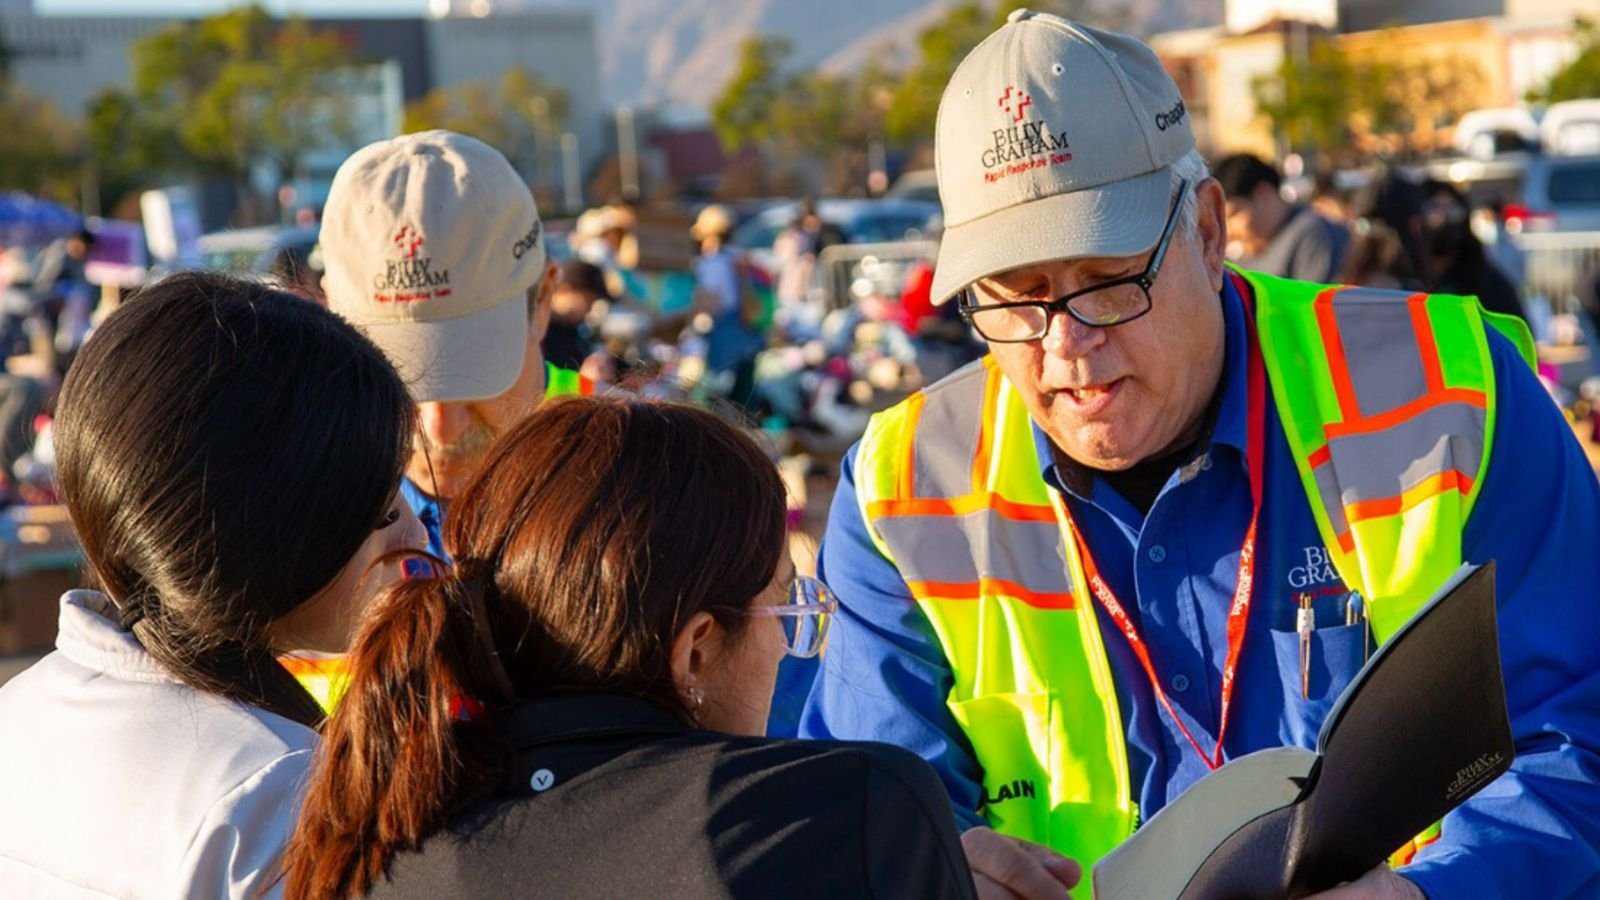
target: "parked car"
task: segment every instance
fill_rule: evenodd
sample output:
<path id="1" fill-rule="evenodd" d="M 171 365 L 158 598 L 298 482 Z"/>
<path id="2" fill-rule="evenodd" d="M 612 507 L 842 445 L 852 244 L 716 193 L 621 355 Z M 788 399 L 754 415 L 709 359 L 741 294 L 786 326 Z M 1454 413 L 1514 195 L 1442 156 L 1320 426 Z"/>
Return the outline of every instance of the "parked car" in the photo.
<path id="1" fill-rule="evenodd" d="M 906 172 L 900 176 L 884 195 L 886 199 L 910 200 L 930 202 L 938 205 L 941 201 L 934 169 L 921 169 Z"/>
<path id="2" fill-rule="evenodd" d="M 1600 154 L 1600 98 L 1559 102 L 1551 105 L 1545 112 L 1540 124 L 1541 140 L 1547 153 L 1563 155 Z"/>
<path id="3" fill-rule="evenodd" d="M 199 244 L 203 268 L 243 275 L 262 276 L 268 272 L 279 255 L 285 252 L 296 254 L 299 259 L 306 259 L 318 242 L 320 227 L 264 226 L 215 232 L 200 236 Z"/>
<path id="4" fill-rule="evenodd" d="M 824 198 L 817 201 L 816 210 L 825 225 L 834 228 L 846 243 L 873 243 L 919 238 L 925 235 L 941 213 L 937 203 L 883 199 Z M 745 249 L 756 263 L 769 271 L 773 269 L 772 245 L 776 237 L 794 221 L 799 209 L 798 201 L 775 204 L 756 214 L 735 229 L 730 239 L 732 245 Z"/>
<path id="5" fill-rule="evenodd" d="M 1428 166 L 1428 174 L 1451 182 L 1461 189 L 1473 206 L 1497 203 L 1503 207 L 1507 229 L 1514 232 L 1561 232 L 1600 231 L 1600 155 L 1572 156 L 1523 154 L 1509 154 L 1490 160 L 1461 159 L 1435 162 Z"/>

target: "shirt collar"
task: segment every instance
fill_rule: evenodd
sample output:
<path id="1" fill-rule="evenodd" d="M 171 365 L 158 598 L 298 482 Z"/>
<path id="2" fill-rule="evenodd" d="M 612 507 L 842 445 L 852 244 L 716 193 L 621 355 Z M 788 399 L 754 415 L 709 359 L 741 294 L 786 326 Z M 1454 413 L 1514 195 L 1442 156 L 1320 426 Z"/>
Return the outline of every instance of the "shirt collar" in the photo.
<path id="1" fill-rule="evenodd" d="M 646 699 L 619 693 L 589 692 L 572 692 L 545 695 L 525 701 L 510 712 L 502 724 L 502 731 L 514 746 L 523 749 L 542 744 L 603 735 L 673 734 L 691 731 L 691 726 L 666 708 Z"/>
<path id="2" fill-rule="evenodd" d="M 106 594 L 89 590 L 72 590 L 61 597 L 56 647 L 62 654 L 80 666 L 121 680 L 150 683 L 176 683 L 177 679 L 163 668 L 130 632 L 120 626 L 116 606 Z"/>
<path id="3" fill-rule="evenodd" d="M 1230 272 L 1224 275 L 1220 300 L 1224 312 L 1225 335 L 1224 360 L 1221 377 L 1222 395 L 1209 438 L 1210 446 L 1225 445 L 1239 451 L 1242 464 L 1247 434 L 1248 400 L 1247 377 L 1247 328 L 1243 303 Z M 1069 461 L 1057 466 L 1053 442 L 1037 422 L 1031 422 L 1037 457 L 1046 483 L 1079 497 L 1087 498 L 1091 493 L 1095 477 L 1092 469 Z"/>

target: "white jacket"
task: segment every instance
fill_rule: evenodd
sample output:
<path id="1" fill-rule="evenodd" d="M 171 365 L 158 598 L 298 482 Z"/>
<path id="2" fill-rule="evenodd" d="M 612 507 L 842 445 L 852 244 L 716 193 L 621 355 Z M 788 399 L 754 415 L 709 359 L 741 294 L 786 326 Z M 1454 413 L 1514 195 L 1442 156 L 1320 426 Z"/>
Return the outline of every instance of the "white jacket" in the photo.
<path id="1" fill-rule="evenodd" d="M 111 601 L 99 593 L 75 590 L 62 597 L 57 650 L 0 688 L 0 898 L 253 898 L 266 884 L 291 832 L 316 733 L 280 716 L 196 691 L 167 674 L 118 623 Z"/>

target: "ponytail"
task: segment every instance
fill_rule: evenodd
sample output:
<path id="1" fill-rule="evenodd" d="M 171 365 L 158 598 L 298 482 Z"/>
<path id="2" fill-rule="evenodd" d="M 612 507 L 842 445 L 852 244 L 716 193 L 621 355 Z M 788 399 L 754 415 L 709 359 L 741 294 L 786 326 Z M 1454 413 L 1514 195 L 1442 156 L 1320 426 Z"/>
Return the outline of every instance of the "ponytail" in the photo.
<path id="1" fill-rule="evenodd" d="M 349 652 L 350 688 L 324 730 L 299 822 L 282 861 L 287 896 L 325 898 L 365 894 L 381 878 L 395 853 L 414 848 L 463 804 L 490 792 L 501 781 L 511 759 L 510 749 L 484 714 L 458 715 L 462 703 L 481 700 L 503 706 L 512 699 L 494 647 L 485 645 L 483 635 L 502 632 L 486 621 L 483 583 L 450 578 L 414 578 L 392 585 L 371 606 Z"/>

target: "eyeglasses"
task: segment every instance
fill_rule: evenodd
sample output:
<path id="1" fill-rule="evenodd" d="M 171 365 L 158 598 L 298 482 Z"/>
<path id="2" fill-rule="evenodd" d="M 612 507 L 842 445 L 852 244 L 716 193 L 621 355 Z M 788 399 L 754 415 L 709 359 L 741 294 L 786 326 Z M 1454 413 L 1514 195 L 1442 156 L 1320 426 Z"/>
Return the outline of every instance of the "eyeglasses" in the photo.
<path id="1" fill-rule="evenodd" d="M 838 603 L 831 590 L 819 580 L 802 575 L 796 575 L 785 604 L 753 607 L 744 610 L 749 616 L 779 616 L 786 639 L 786 653 L 801 658 L 815 657 L 823 651 L 832 616 L 837 612 Z"/>
<path id="2" fill-rule="evenodd" d="M 1148 312 L 1152 304 L 1149 292 L 1159 272 L 1175 229 L 1189 183 L 1181 180 L 1158 241 L 1143 272 L 1089 287 L 1050 301 L 1007 302 L 979 305 L 973 287 L 965 288 L 960 297 L 958 311 L 986 340 L 996 343 L 1018 343 L 1042 339 L 1046 335 L 1051 317 L 1064 311 L 1075 320 L 1091 327 L 1111 327 L 1136 320 Z"/>

